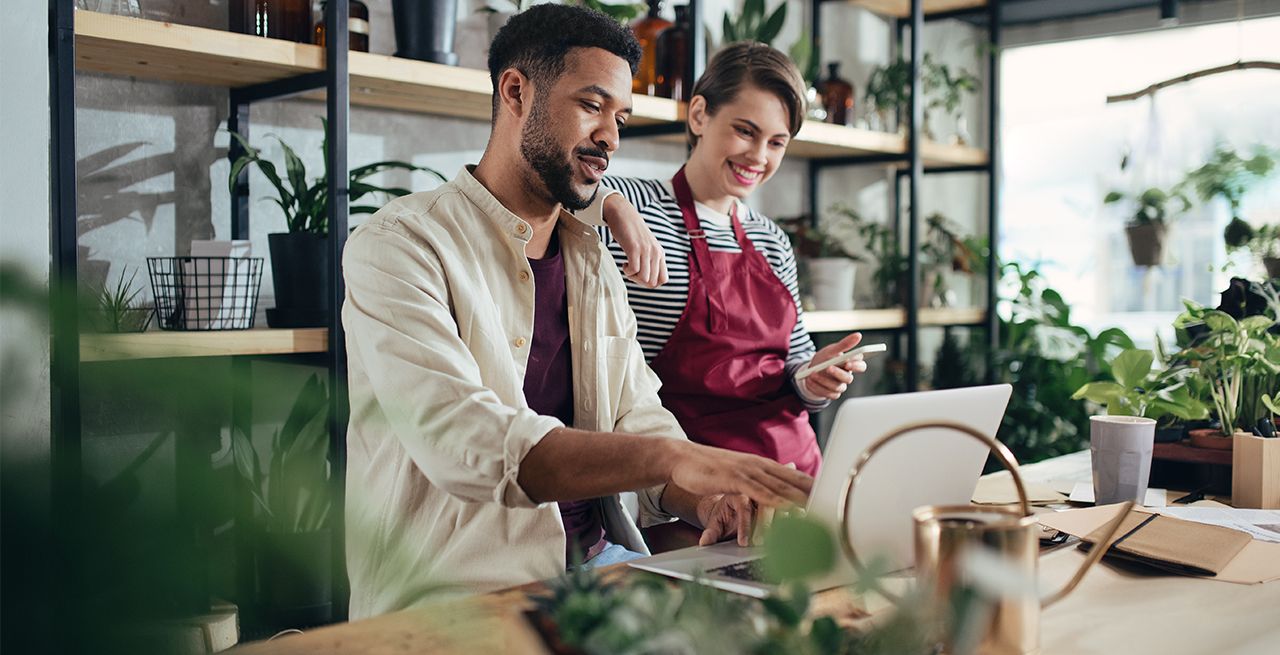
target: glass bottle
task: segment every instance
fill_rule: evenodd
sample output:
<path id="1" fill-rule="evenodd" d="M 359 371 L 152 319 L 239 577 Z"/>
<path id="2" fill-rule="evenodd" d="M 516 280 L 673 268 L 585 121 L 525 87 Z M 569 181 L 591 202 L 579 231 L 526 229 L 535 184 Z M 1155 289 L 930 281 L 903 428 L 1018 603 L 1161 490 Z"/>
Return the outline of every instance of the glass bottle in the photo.
<path id="1" fill-rule="evenodd" d="M 309 43 L 312 39 L 312 13 L 309 0 L 232 0 L 232 29 L 243 33 L 304 43 Z"/>
<path id="2" fill-rule="evenodd" d="M 657 87 L 657 95 L 686 102 L 692 87 L 692 80 L 688 79 L 690 59 L 691 24 L 688 5 L 677 5 L 675 9 L 676 20 L 675 25 L 666 29 L 658 36 L 657 45 L 658 68 Z"/>
<path id="3" fill-rule="evenodd" d="M 661 0 L 648 0 L 648 14 L 632 24 L 632 30 L 642 49 L 642 56 L 633 83 L 633 93 L 655 95 L 658 74 L 657 49 L 657 41 L 660 33 L 672 26 L 671 22 L 660 17 Z"/>
<path id="4" fill-rule="evenodd" d="M 827 122 L 842 125 L 848 125 L 854 115 L 854 91 L 851 83 L 838 76 L 839 62 L 831 62 L 827 64 L 828 70 L 828 77 L 820 81 L 817 86 L 818 91 L 822 98 L 824 107 L 827 113 Z"/>
<path id="5" fill-rule="evenodd" d="M 349 51 L 368 52 L 370 35 L 369 24 L 369 11 L 365 3 L 358 0 L 349 0 Z M 321 9 L 313 31 L 313 42 L 317 45 L 324 46 L 326 42 L 324 9 L 325 3 L 320 2 Z"/>

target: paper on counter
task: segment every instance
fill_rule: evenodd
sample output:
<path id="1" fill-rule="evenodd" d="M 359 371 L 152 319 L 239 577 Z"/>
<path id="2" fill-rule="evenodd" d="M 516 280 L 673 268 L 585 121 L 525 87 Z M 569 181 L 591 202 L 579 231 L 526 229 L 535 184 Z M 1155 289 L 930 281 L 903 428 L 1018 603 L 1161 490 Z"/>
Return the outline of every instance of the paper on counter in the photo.
<path id="1" fill-rule="evenodd" d="M 1255 539 L 1280 544 L 1280 511 L 1270 510 L 1200 507 L 1167 507 L 1160 510 L 1160 514 L 1195 522 L 1231 528 L 1250 534 Z"/>
<path id="2" fill-rule="evenodd" d="M 1010 476 L 1006 473 L 1002 475 L 996 474 L 984 476 L 979 479 L 972 497 L 972 502 L 976 504 L 994 505 L 1015 504 L 1019 501 L 1016 488 Z M 1066 496 L 1057 492 L 1048 485 L 1029 481 L 1024 481 L 1025 490 L 1028 496 L 1028 501 L 1032 504 L 1041 504 L 1062 502 L 1066 500 Z"/>
<path id="3" fill-rule="evenodd" d="M 1280 544 L 1253 539 L 1227 567 L 1214 578 L 1202 578 L 1207 581 L 1218 581 L 1242 584 L 1253 584 L 1280 581 Z M 1038 514 L 1037 519 L 1040 524 L 1079 537 L 1084 536 L 1106 524 L 1111 519 L 1115 518 L 1119 504 Z"/>
<path id="4" fill-rule="evenodd" d="M 1073 487 L 1068 501 L 1080 503 L 1095 503 L 1095 498 L 1092 483 L 1078 482 Z M 1148 488 L 1142 505 L 1146 507 L 1162 508 L 1167 506 L 1167 491 L 1163 489 Z"/>

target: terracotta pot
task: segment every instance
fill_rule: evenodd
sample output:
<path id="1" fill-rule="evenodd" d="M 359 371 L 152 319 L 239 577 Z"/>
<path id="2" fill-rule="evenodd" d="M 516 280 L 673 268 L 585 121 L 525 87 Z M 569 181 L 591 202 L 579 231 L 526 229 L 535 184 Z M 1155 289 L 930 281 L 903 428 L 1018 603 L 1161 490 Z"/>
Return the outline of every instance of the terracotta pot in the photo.
<path id="1" fill-rule="evenodd" d="M 1193 429 L 1188 431 L 1190 446 L 1195 447 L 1208 449 L 1225 450 L 1232 450 L 1233 444 L 1233 439 L 1222 432 L 1221 430 L 1204 428 L 1205 429 Z"/>
<path id="2" fill-rule="evenodd" d="M 1148 224 L 1132 225 L 1125 228 L 1132 257 L 1135 265 L 1148 267 L 1158 266 L 1162 263 L 1166 231 L 1166 226 L 1162 223 L 1146 223 Z"/>

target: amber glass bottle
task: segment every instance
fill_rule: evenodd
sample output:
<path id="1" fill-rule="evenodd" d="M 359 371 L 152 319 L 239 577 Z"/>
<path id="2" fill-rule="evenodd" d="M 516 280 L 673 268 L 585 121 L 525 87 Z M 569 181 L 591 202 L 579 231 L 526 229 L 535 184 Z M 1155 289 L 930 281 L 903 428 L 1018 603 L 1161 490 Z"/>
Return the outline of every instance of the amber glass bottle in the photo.
<path id="1" fill-rule="evenodd" d="M 312 41 L 311 31 L 312 25 L 310 0 L 232 0 L 232 29 L 243 33 L 304 43 Z"/>
<path id="2" fill-rule="evenodd" d="M 369 11 L 366 5 L 359 0 L 350 0 L 348 28 L 349 34 L 349 51 L 369 52 Z M 322 2 L 319 16 L 314 28 L 313 43 L 323 46 L 326 42 L 325 31 L 324 2 Z"/>
<path id="3" fill-rule="evenodd" d="M 828 77 L 818 82 L 817 89 L 822 98 L 824 107 L 827 113 L 826 122 L 849 126 L 854 116 L 854 90 L 851 83 L 839 77 L 838 70 L 839 62 L 829 62 L 828 67 Z"/>
<path id="4" fill-rule="evenodd" d="M 692 86 L 692 80 L 688 80 L 690 60 L 691 23 L 687 5 L 679 5 L 675 7 L 676 21 L 675 25 L 663 31 L 658 38 L 658 67 L 657 95 L 687 102 Z"/>
<path id="5" fill-rule="evenodd" d="M 633 93 L 655 95 L 658 75 L 658 64 L 656 56 L 657 41 L 659 34 L 671 26 L 671 22 L 660 17 L 661 0 L 648 0 L 648 14 L 632 24 L 632 30 L 642 49 L 642 56 L 633 83 Z"/>

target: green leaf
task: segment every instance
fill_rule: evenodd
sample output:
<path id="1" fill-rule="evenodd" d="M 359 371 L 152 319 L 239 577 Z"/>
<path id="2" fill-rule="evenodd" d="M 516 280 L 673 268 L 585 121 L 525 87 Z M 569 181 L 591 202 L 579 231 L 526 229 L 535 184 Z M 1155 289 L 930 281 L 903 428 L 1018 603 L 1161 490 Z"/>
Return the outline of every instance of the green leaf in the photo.
<path id="1" fill-rule="evenodd" d="M 302 161 L 288 144 L 283 141 L 280 137 L 273 135 L 281 146 L 285 156 L 286 172 L 295 196 L 300 195 L 307 187 L 305 171 L 305 167 Z"/>
<path id="2" fill-rule="evenodd" d="M 1070 397 L 1074 400 L 1086 399 L 1101 404 L 1109 404 L 1116 398 L 1124 395 L 1126 388 L 1114 382 L 1099 381 L 1086 384 L 1077 389 Z"/>
<path id="3" fill-rule="evenodd" d="M 1203 320 L 1206 326 L 1214 332 L 1234 332 L 1239 329 L 1239 323 L 1232 317 L 1224 312 L 1216 310 L 1207 310 L 1203 316 Z"/>
<path id="4" fill-rule="evenodd" d="M 1280 401 L 1275 399 L 1269 394 L 1262 394 L 1260 398 L 1262 403 L 1268 410 L 1274 414 L 1280 414 Z"/>
<path id="5" fill-rule="evenodd" d="M 1112 363 L 1112 373 L 1118 383 L 1128 390 L 1140 386 L 1151 371 L 1154 360 L 1154 356 L 1151 351 L 1142 349 L 1128 349 L 1119 354 Z"/>
<path id="6" fill-rule="evenodd" d="M 722 32 L 722 39 L 725 44 L 737 42 L 739 39 L 735 29 L 735 26 L 728 12 L 726 12 L 723 17 Z"/>
<path id="7" fill-rule="evenodd" d="M 1125 196 L 1122 192 L 1116 191 L 1111 191 L 1107 193 L 1103 200 L 1104 204 L 1110 204 L 1122 200 Z"/>
<path id="8" fill-rule="evenodd" d="M 779 6 L 770 16 L 759 30 L 757 36 L 757 40 L 766 44 L 771 44 L 780 32 L 784 25 L 787 11 L 787 3 L 783 2 Z"/>
<path id="9" fill-rule="evenodd" d="M 1247 332 L 1251 334 L 1256 334 L 1264 332 L 1277 322 L 1268 316 L 1262 315 L 1255 315 L 1243 318 L 1239 323 L 1240 327 Z"/>
<path id="10" fill-rule="evenodd" d="M 800 580 L 829 572 L 835 565 L 836 551 L 834 538 L 825 525 L 805 516 L 784 515 L 776 518 L 765 537 L 764 548 L 765 552 L 764 567 L 766 574 L 778 581 Z"/>

